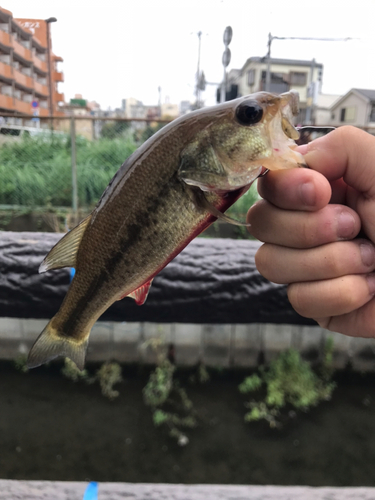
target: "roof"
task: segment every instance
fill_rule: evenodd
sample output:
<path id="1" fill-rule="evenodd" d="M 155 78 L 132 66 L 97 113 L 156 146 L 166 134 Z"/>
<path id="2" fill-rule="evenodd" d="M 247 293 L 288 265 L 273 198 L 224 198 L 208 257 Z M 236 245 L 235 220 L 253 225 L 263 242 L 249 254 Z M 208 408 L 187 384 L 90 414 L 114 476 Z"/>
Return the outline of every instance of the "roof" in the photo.
<path id="1" fill-rule="evenodd" d="M 361 94 L 371 101 L 375 101 L 375 90 L 367 89 L 360 89 L 354 88 L 350 90 L 353 90 Z"/>
<path id="2" fill-rule="evenodd" d="M 341 95 L 325 94 L 318 94 L 317 99 L 317 105 L 319 108 L 328 109 L 334 104 L 341 98 Z"/>
<path id="3" fill-rule="evenodd" d="M 339 105 L 352 93 L 356 94 L 358 97 L 368 102 L 375 102 L 375 90 L 367 89 L 362 89 L 352 88 L 332 105 L 332 109 L 336 108 Z"/>
<path id="4" fill-rule="evenodd" d="M 274 58 L 270 59 L 271 64 L 291 65 L 302 66 L 306 66 L 310 67 L 314 64 L 314 66 L 319 68 L 323 68 L 323 65 L 320 63 L 315 62 L 315 63 L 311 60 L 296 60 L 292 59 Z M 262 57 L 249 57 L 243 66 L 243 69 L 247 64 L 252 62 L 257 63 L 267 63 L 267 57 L 266 56 Z"/>

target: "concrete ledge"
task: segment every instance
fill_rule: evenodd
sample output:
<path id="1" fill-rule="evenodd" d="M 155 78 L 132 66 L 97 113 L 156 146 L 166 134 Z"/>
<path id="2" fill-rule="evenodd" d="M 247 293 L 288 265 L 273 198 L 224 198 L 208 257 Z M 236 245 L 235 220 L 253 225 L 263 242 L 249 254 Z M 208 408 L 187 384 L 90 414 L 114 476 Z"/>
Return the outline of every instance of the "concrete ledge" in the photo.
<path id="1" fill-rule="evenodd" d="M 375 496 L 375 488 L 336 488 L 326 487 L 322 488 L 302 487 L 268 486 L 216 485 L 146 484 L 120 483 L 98 483 L 98 500 L 237 500 L 373 500 Z M 49 500 L 82 500 L 87 484 L 82 482 L 23 481 L 0 480 L 0 500 L 38 500 L 42 499 Z"/>
<path id="2" fill-rule="evenodd" d="M 168 344 L 173 344 L 176 363 L 180 366 L 192 366 L 200 362 L 212 367 L 245 367 L 253 368 L 259 365 L 259 359 L 263 358 L 267 364 L 277 357 L 279 353 L 291 347 L 297 349 L 305 359 L 314 364 L 320 362 L 323 356 L 325 341 L 328 337 L 332 337 L 334 342 L 333 364 L 336 369 L 344 369 L 349 363 L 356 372 L 375 372 L 375 339 L 352 338 L 328 331 L 316 326 L 308 326 L 265 324 L 232 324 L 206 325 L 171 323 L 111 322 L 97 322 L 92 329 L 87 357 L 87 361 L 104 362 L 112 359 L 122 363 L 139 363 L 154 364 L 157 356 L 149 341 L 158 338 L 162 349 L 168 350 Z M 0 359 L 11 360 L 28 353 L 29 349 L 48 321 L 44 320 L 11 318 L 0 318 Z"/>

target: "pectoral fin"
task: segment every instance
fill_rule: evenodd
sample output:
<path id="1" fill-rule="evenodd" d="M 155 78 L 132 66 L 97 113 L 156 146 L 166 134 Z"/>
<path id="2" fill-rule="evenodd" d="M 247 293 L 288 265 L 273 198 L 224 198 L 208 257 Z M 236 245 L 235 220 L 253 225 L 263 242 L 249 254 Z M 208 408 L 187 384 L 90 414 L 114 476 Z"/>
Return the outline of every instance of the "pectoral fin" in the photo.
<path id="1" fill-rule="evenodd" d="M 234 219 L 221 212 L 206 198 L 205 194 L 202 190 L 189 187 L 192 198 L 194 202 L 199 209 L 203 209 L 205 210 L 215 217 L 227 223 L 238 226 L 250 226 L 250 224 L 241 222 Z"/>
<path id="2" fill-rule="evenodd" d="M 91 219 L 91 214 L 83 220 L 80 224 L 66 234 L 51 250 L 44 259 L 39 268 L 39 274 L 49 270 L 67 267 L 75 267 L 76 261 L 76 255 L 84 232 Z"/>

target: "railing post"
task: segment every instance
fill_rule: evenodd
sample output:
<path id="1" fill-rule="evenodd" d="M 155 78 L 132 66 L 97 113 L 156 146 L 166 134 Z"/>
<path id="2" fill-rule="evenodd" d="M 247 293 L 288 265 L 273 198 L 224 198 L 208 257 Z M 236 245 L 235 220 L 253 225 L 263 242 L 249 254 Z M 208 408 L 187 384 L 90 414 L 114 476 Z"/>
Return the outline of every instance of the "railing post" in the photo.
<path id="1" fill-rule="evenodd" d="M 72 178 L 72 207 L 75 223 L 78 223 L 78 199 L 77 180 L 76 157 L 76 141 L 75 124 L 75 120 L 72 115 L 70 126 L 71 148 L 71 156 Z"/>

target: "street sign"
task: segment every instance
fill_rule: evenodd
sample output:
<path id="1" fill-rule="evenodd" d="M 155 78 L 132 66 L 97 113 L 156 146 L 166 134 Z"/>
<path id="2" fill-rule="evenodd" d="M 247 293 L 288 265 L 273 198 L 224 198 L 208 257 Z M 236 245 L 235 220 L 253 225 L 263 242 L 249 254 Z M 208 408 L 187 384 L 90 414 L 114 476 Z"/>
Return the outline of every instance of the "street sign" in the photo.
<path id="1" fill-rule="evenodd" d="M 231 27 L 229 26 L 227 26 L 224 32 L 223 40 L 225 45 L 228 46 L 230 43 L 232 39 L 233 31 Z"/>
<path id="2" fill-rule="evenodd" d="M 227 46 L 223 54 L 222 59 L 222 63 L 224 67 L 227 67 L 229 65 L 231 58 L 231 52 L 229 48 Z"/>
<path id="3" fill-rule="evenodd" d="M 31 104 L 32 106 L 32 108 L 38 108 L 39 106 L 39 102 L 34 100 L 33 100 Z"/>

